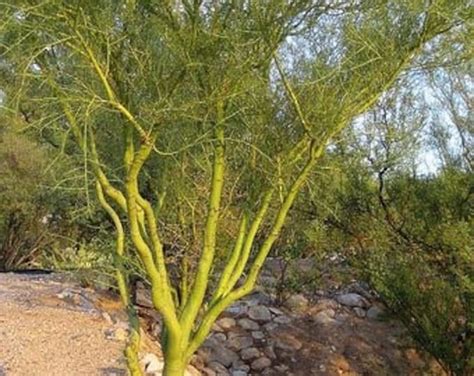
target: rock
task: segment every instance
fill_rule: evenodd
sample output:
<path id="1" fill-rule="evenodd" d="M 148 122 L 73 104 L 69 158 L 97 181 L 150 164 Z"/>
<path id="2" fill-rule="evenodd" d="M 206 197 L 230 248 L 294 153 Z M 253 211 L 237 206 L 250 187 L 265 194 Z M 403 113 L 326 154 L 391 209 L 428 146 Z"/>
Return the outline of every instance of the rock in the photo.
<path id="1" fill-rule="evenodd" d="M 295 272 L 298 272 L 304 275 L 306 275 L 314 272 L 316 266 L 316 262 L 314 258 L 304 258 L 296 260 L 292 266 L 293 269 L 295 269 Z"/>
<path id="2" fill-rule="evenodd" d="M 312 317 L 312 321 L 313 321 L 318 324 L 323 325 L 329 325 L 335 323 L 335 321 L 333 318 L 335 315 L 335 311 L 331 309 L 326 309 L 328 310 L 318 312 L 317 314 Z"/>
<path id="3" fill-rule="evenodd" d="M 205 376 L 215 376 L 218 374 L 215 371 L 210 368 L 206 367 L 205 367 L 201 369 L 202 374 Z"/>
<path id="4" fill-rule="evenodd" d="M 238 351 L 252 346 L 253 344 L 253 338 L 246 336 L 238 336 L 240 337 L 235 337 L 229 340 L 228 339 L 227 345 L 230 349 Z"/>
<path id="5" fill-rule="evenodd" d="M 144 370 L 146 374 L 162 374 L 164 366 L 164 362 L 163 360 L 158 358 L 155 354 L 151 353 L 146 353 L 143 357 L 140 362 L 140 364 Z"/>
<path id="6" fill-rule="evenodd" d="M 248 372 L 243 370 L 233 370 L 231 374 L 233 376 L 248 376 Z"/>
<path id="7" fill-rule="evenodd" d="M 267 307 L 262 305 L 257 305 L 250 307 L 248 313 L 249 318 L 255 321 L 260 322 L 267 322 L 271 320 L 272 318 L 271 313 Z"/>
<path id="8" fill-rule="evenodd" d="M 256 371 L 261 371 L 268 367 L 270 367 L 272 362 L 271 361 L 269 358 L 265 357 L 262 357 L 257 359 L 251 363 L 251 369 L 255 370 Z"/>
<path id="9" fill-rule="evenodd" d="M 243 318 L 243 319 L 238 320 L 238 324 L 242 329 L 247 330 L 259 330 L 260 326 L 254 321 L 247 318 Z"/>
<path id="10" fill-rule="evenodd" d="M 290 323 L 292 319 L 285 315 L 281 315 L 283 316 L 277 316 L 274 320 L 276 323 L 285 325 Z"/>
<path id="11" fill-rule="evenodd" d="M 308 300 L 304 295 L 300 294 L 290 296 L 285 303 L 285 307 L 286 307 L 292 311 L 299 312 L 301 312 L 307 309 L 309 304 Z"/>
<path id="12" fill-rule="evenodd" d="M 236 325 L 236 321 L 233 318 L 228 317 L 220 319 L 216 322 L 218 326 L 225 330 L 227 330 L 235 326 Z"/>
<path id="13" fill-rule="evenodd" d="M 114 323 L 114 322 L 111 317 L 109 313 L 104 311 L 102 312 L 101 313 L 101 314 L 104 319 L 109 325 L 113 325 Z"/>
<path id="14" fill-rule="evenodd" d="M 238 302 L 233 304 L 224 310 L 226 311 L 225 312 L 230 314 L 234 316 L 237 316 L 245 313 L 246 309 L 245 305 L 244 307 L 240 302 Z"/>
<path id="15" fill-rule="evenodd" d="M 246 360 L 254 359 L 259 357 L 260 356 L 260 352 L 257 348 L 253 347 L 248 347 L 250 348 L 243 349 L 240 353 L 241 359 Z"/>
<path id="16" fill-rule="evenodd" d="M 272 276 L 263 276 L 263 274 L 260 278 L 260 280 L 259 284 L 264 287 L 269 288 L 273 288 L 277 286 L 278 284 L 278 279 Z"/>
<path id="17" fill-rule="evenodd" d="M 246 304 L 250 307 L 258 305 L 263 305 L 267 306 L 271 304 L 273 302 L 272 301 L 271 297 L 267 294 L 261 291 L 258 291 L 249 296 L 245 301 Z"/>
<path id="18" fill-rule="evenodd" d="M 292 335 L 288 334 L 289 333 L 285 333 L 281 335 L 280 336 L 280 337 L 276 339 L 275 346 L 280 349 L 286 351 L 292 351 L 301 349 L 302 345 L 302 343 Z"/>
<path id="19" fill-rule="evenodd" d="M 197 353 L 204 358 L 209 364 L 213 362 L 217 362 L 227 367 L 231 366 L 233 362 L 239 359 L 239 357 L 237 353 L 221 345 L 202 349 Z"/>
<path id="20" fill-rule="evenodd" d="M 370 292 L 370 287 L 366 282 L 360 281 L 355 281 L 348 286 L 347 287 L 348 291 L 361 295 L 367 299 L 369 300 L 373 298 L 372 294 Z"/>
<path id="21" fill-rule="evenodd" d="M 277 357 L 274 350 L 273 346 L 268 346 L 263 349 L 264 353 L 268 358 L 272 359 L 276 359 Z"/>
<path id="22" fill-rule="evenodd" d="M 235 361 L 232 365 L 232 370 L 236 370 L 245 371 L 247 372 L 250 371 L 250 366 L 246 364 L 246 363 L 239 359 L 240 360 Z"/>
<path id="23" fill-rule="evenodd" d="M 219 342 L 224 342 L 228 339 L 227 338 L 226 334 L 222 332 L 219 332 L 212 335 L 212 338 Z"/>
<path id="24" fill-rule="evenodd" d="M 276 371 L 283 373 L 284 373 L 289 370 L 289 367 L 283 364 L 279 365 L 278 365 L 274 367 Z"/>
<path id="25" fill-rule="evenodd" d="M 196 354 L 194 354 L 191 359 L 190 364 L 197 368 L 197 369 L 201 369 L 205 368 L 205 364 L 204 359 Z"/>
<path id="26" fill-rule="evenodd" d="M 82 310 L 90 312 L 97 312 L 97 310 L 93 303 L 88 299 L 86 293 L 82 291 L 70 288 L 66 288 L 61 292 L 56 295 L 60 299 Z"/>
<path id="27" fill-rule="evenodd" d="M 125 329 L 121 327 L 117 327 L 119 328 L 107 329 L 105 332 L 105 337 L 110 340 L 122 342 L 125 342 L 128 338 L 128 330 Z"/>
<path id="28" fill-rule="evenodd" d="M 354 307 L 353 310 L 359 318 L 364 318 L 366 315 L 366 311 L 362 308 L 358 307 Z"/>
<path id="29" fill-rule="evenodd" d="M 265 334 L 261 331 L 253 331 L 251 334 L 253 338 L 257 340 L 261 340 L 261 339 L 265 338 Z"/>
<path id="30" fill-rule="evenodd" d="M 284 315 L 284 312 L 281 310 L 275 307 L 269 307 L 267 308 L 271 311 L 270 312 L 278 316 L 280 315 Z"/>
<path id="31" fill-rule="evenodd" d="M 270 322 L 264 325 L 264 329 L 270 332 L 274 331 L 277 327 L 278 329 L 278 324 L 274 322 Z"/>
<path id="32" fill-rule="evenodd" d="M 230 375 L 230 374 L 226 367 L 225 367 L 221 364 L 218 362 L 212 362 L 209 364 L 209 368 L 210 368 L 216 372 L 217 376 L 226 376 Z"/>
<path id="33" fill-rule="evenodd" d="M 349 293 L 347 294 L 337 295 L 336 299 L 339 303 L 345 306 L 352 307 L 368 308 L 370 305 L 368 301 L 362 296 L 358 294 L 354 293 Z"/>
<path id="34" fill-rule="evenodd" d="M 385 311 L 382 307 L 377 305 L 372 305 L 374 306 L 370 307 L 366 314 L 366 315 L 368 319 L 377 320 L 381 319 L 385 313 Z"/>
<path id="35" fill-rule="evenodd" d="M 154 306 L 152 300 L 151 294 L 151 290 L 144 285 L 141 281 L 138 281 L 136 285 L 136 295 L 135 299 L 137 304 L 143 307 L 149 308 L 153 308 Z"/>
<path id="36" fill-rule="evenodd" d="M 281 258 L 269 257 L 265 262 L 264 266 L 264 270 L 268 271 L 272 276 L 278 277 L 282 274 L 283 270 L 284 262 Z"/>

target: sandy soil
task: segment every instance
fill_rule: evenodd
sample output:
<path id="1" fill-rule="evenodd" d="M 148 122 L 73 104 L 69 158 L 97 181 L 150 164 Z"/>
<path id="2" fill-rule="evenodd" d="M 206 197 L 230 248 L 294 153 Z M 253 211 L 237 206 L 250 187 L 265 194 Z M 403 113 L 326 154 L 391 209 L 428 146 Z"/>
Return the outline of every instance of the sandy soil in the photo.
<path id="1" fill-rule="evenodd" d="M 122 353 L 125 342 L 114 339 L 107 339 L 106 333 L 114 325 L 109 317 L 104 316 L 97 301 L 90 299 L 93 295 L 80 291 L 61 277 L 50 275 L 32 275 L 0 274 L 0 375 L 13 376 L 25 375 L 31 376 L 122 375 L 126 374 Z"/>

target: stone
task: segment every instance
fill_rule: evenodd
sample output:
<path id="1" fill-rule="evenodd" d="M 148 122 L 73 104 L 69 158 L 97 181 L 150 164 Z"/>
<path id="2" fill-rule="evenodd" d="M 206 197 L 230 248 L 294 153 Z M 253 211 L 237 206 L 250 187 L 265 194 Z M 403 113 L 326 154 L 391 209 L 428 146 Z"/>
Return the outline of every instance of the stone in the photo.
<path id="1" fill-rule="evenodd" d="M 239 359 L 239 357 L 237 353 L 221 345 L 219 346 L 201 349 L 198 353 L 201 356 L 209 363 L 213 362 L 217 362 L 227 367 L 231 366 L 233 362 Z"/>
<path id="2" fill-rule="evenodd" d="M 257 305 L 250 307 L 248 313 L 249 318 L 255 321 L 260 322 L 266 322 L 271 321 L 272 317 L 271 313 L 267 307 L 262 305 Z"/>
<path id="3" fill-rule="evenodd" d="M 147 375 L 148 374 L 161 374 L 163 371 L 164 366 L 164 362 L 163 360 L 158 358 L 155 354 L 151 353 L 146 353 L 143 357 L 140 362 L 140 364 Z"/>
<path id="4" fill-rule="evenodd" d="M 107 329 L 105 332 L 105 337 L 109 340 L 124 342 L 128 339 L 128 330 L 124 329 L 125 328 L 117 327 L 119 328 Z"/>
<path id="5" fill-rule="evenodd" d="M 265 306 L 269 305 L 273 302 L 272 301 L 271 297 L 267 294 L 261 291 L 258 291 L 249 296 L 245 301 L 245 302 L 249 307 L 259 305 L 265 305 Z"/>
<path id="6" fill-rule="evenodd" d="M 218 326 L 225 330 L 227 330 L 235 326 L 236 325 L 236 321 L 233 318 L 228 317 L 220 319 L 216 322 Z"/>
<path id="7" fill-rule="evenodd" d="M 109 325 L 113 325 L 114 323 L 114 322 L 111 317 L 109 313 L 104 311 L 102 312 L 101 313 L 101 314 L 104 319 Z"/>
<path id="8" fill-rule="evenodd" d="M 250 348 L 243 349 L 240 353 L 240 355 L 241 359 L 245 360 L 249 360 L 257 358 L 260 356 L 260 352 L 257 348 L 253 347 L 248 347 Z"/>
<path id="9" fill-rule="evenodd" d="M 280 258 L 270 257 L 265 261 L 264 268 L 264 270 L 268 271 L 272 276 L 278 277 L 282 274 L 284 265 L 284 261 Z"/>
<path id="10" fill-rule="evenodd" d="M 226 334 L 222 332 L 219 332 L 212 335 L 212 338 L 219 342 L 224 342 L 228 339 L 227 338 Z"/>
<path id="11" fill-rule="evenodd" d="M 225 309 L 225 312 L 230 314 L 234 316 L 240 315 L 245 313 L 246 307 L 244 307 L 241 303 L 237 302 L 238 303 L 235 303 Z"/>
<path id="12" fill-rule="evenodd" d="M 260 326 L 254 321 L 247 318 L 243 318 L 243 319 L 238 320 L 238 324 L 242 329 L 247 330 L 259 330 Z"/>
<path id="13" fill-rule="evenodd" d="M 294 336 L 287 333 L 283 333 L 285 334 L 280 335 L 280 337 L 276 339 L 275 346 L 280 349 L 286 351 L 293 351 L 301 349 L 302 345 L 301 341 L 300 341 L 294 337 Z"/>
<path id="14" fill-rule="evenodd" d="M 271 359 L 276 359 L 277 357 L 274 350 L 273 346 L 266 346 L 263 351 L 266 356 Z"/>
<path id="15" fill-rule="evenodd" d="M 329 325 L 335 323 L 335 321 L 333 317 L 335 316 L 335 311 L 331 309 L 326 310 L 318 312 L 317 314 L 312 317 L 312 321 L 315 323 L 322 325 Z"/>
<path id="16" fill-rule="evenodd" d="M 305 311 L 308 307 L 309 301 L 308 303 L 308 299 L 303 295 L 301 294 L 297 294 L 289 297 L 285 302 L 285 307 L 292 311 L 299 312 Z"/>
<path id="17" fill-rule="evenodd" d="M 261 340 L 265 338 L 265 334 L 261 331 L 253 331 L 251 334 L 253 338 L 257 340 Z"/>
<path id="18" fill-rule="evenodd" d="M 279 365 L 278 365 L 274 367 L 276 371 L 283 373 L 284 373 L 289 370 L 289 367 L 283 364 Z"/>
<path id="19" fill-rule="evenodd" d="M 231 374 L 233 376 L 248 376 L 248 372 L 243 370 L 233 370 Z"/>
<path id="20" fill-rule="evenodd" d="M 362 296 L 358 294 L 354 293 L 349 293 L 347 294 L 342 294 L 337 296 L 336 299 L 339 303 L 345 306 L 352 307 L 368 308 L 370 305 L 368 301 Z"/>
<path id="21" fill-rule="evenodd" d="M 367 318 L 373 320 L 379 320 L 384 316 L 385 312 L 385 311 L 382 307 L 377 305 L 373 305 L 373 306 L 369 308 L 366 314 Z"/>
<path id="22" fill-rule="evenodd" d="M 264 325 L 264 329 L 270 332 L 274 331 L 277 327 L 278 329 L 278 324 L 274 322 L 270 322 Z"/>
<path id="23" fill-rule="evenodd" d="M 246 336 L 238 336 L 240 337 L 235 337 L 227 341 L 227 346 L 231 349 L 237 351 L 250 347 L 253 345 L 253 338 Z"/>
<path id="24" fill-rule="evenodd" d="M 202 374 L 205 376 L 216 376 L 217 374 L 213 369 L 206 367 L 205 367 L 201 369 Z"/>
<path id="25" fill-rule="evenodd" d="M 275 307 L 269 307 L 267 308 L 271 311 L 270 312 L 278 316 L 280 315 L 284 315 L 284 312 L 281 310 Z"/>
<path id="26" fill-rule="evenodd" d="M 272 362 L 271 361 L 269 358 L 265 357 L 262 357 L 255 360 L 251 363 L 251 369 L 257 371 L 261 371 L 268 367 L 270 367 Z"/>
<path id="27" fill-rule="evenodd" d="M 215 371 L 217 376 L 226 376 L 230 375 L 230 374 L 226 367 L 225 367 L 221 364 L 218 362 L 211 362 L 208 367 Z"/>
<path id="28" fill-rule="evenodd" d="M 362 308 L 358 307 L 354 307 L 353 310 L 359 318 L 364 318 L 366 315 L 366 311 Z"/>
<path id="29" fill-rule="evenodd" d="M 273 321 L 279 324 L 281 324 L 285 325 L 290 323 L 292 319 L 285 315 L 281 315 L 283 316 L 277 316 Z"/>
<path id="30" fill-rule="evenodd" d="M 237 370 L 246 371 L 246 372 L 250 371 L 250 366 L 246 364 L 243 360 L 240 359 L 234 362 L 233 362 L 232 366 L 232 370 Z"/>

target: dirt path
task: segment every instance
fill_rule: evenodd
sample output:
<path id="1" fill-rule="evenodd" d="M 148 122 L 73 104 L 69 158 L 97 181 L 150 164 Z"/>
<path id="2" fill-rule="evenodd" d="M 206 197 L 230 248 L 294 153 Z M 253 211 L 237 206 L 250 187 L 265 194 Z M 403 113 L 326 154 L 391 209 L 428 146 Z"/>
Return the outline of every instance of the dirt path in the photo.
<path id="1" fill-rule="evenodd" d="M 108 333 L 114 333 L 115 325 L 109 315 L 103 315 L 100 305 L 108 300 L 86 290 L 80 290 L 62 277 L 51 275 L 0 274 L 0 375 L 13 376 L 27 375 L 32 376 L 63 376 L 122 375 L 126 374 L 122 353 L 124 344 L 123 338 L 107 338 Z"/>

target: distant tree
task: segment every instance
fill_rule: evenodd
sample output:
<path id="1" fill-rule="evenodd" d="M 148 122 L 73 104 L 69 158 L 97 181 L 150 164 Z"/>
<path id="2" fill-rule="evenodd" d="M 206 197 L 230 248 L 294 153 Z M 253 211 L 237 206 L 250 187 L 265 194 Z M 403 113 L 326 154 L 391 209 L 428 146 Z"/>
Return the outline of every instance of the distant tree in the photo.
<path id="1" fill-rule="evenodd" d="M 253 290 L 262 265 L 279 235 L 297 195 L 332 140 L 355 119 L 373 106 L 433 38 L 463 25 L 468 1 L 376 0 L 367 2 L 311 0 L 283 1 L 64 1 L 40 2 L 16 0 L 1 3 L 0 46 L 3 76 L 14 77 L 5 88 L 8 105 L 13 109 L 28 108 L 42 113 L 33 126 L 43 129 L 55 128 L 73 136 L 84 156 L 85 176 L 95 175 L 98 200 L 115 225 L 117 233 L 117 254 L 124 258 L 128 244 L 136 250 L 151 282 L 154 307 L 163 315 L 164 327 L 162 342 L 165 360 L 164 375 L 182 375 L 190 358 L 206 338 L 215 320 L 226 307 Z M 161 220 L 171 218 L 190 228 L 181 245 L 197 253 L 196 263 L 180 263 L 179 281 L 171 278 Z M 136 325 L 127 352 L 132 374 L 140 374 L 137 364 L 138 331 Z M 126 279 L 119 264 L 116 272 L 121 295 L 133 316 Z M 216 251 L 228 257 L 220 272 L 216 270 Z M 178 197 L 181 207 L 168 202 Z M 169 207 L 182 211 L 170 215 Z M 224 216 L 227 226 L 219 225 Z"/>

